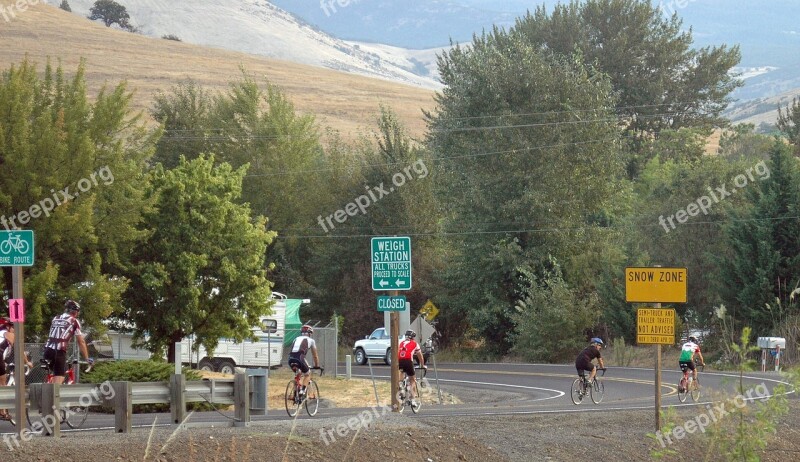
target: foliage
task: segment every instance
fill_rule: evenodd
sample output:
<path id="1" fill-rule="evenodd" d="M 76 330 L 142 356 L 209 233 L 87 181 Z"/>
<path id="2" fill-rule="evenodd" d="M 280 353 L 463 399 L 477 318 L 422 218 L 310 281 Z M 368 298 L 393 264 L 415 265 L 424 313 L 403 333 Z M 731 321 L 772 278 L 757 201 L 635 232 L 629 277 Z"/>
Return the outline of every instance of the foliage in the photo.
<path id="1" fill-rule="evenodd" d="M 590 63 L 609 76 L 614 92 L 619 95 L 618 114 L 630 133 L 657 133 L 666 128 L 699 127 L 710 128 L 725 122 L 720 115 L 730 101 L 729 94 L 743 83 L 729 72 L 741 59 L 738 47 L 729 49 L 725 46 L 697 49 L 692 46 L 693 39 L 691 29 L 687 31 L 676 14 L 667 19 L 654 3 L 635 0 L 592 0 L 581 2 L 574 0 L 557 5 L 548 13 L 545 6 L 540 6 L 532 13 L 518 19 L 510 33 L 521 35 L 532 47 L 546 48 L 562 55 L 580 54 L 586 63 Z M 637 165 L 629 165 L 629 173 L 636 177 Z"/>
<path id="2" fill-rule="evenodd" d="M 517 312 L 513 317 L 516 329 L 512 351 L 529 361 L 567 362 L 574 359 L 576 352 L 585 347 L 585 339 L 581 335 L 587 328 L 591 328 L 597 323 L 597 299 L 581 299 L 575 290 L 569 288 L 563 280 L 559 266 L 555 264 L 543 277 L 523 273 L 520 277 L 525 279 L 521 283 L 524 287 L 522 297 L 516 308 Z"/>
<path id="3" fill-rule="evenodd" d="M 800 196 L 800 174 L 796 160 L 785 145 L 777 140 L 773 145 L 768 166 L 769 177 L 764 179 L 757 185 L 751 186 L 745 191 L 753 206 L 732 215 L 734 219 L 725 226 L 725 235 L 731 246 L 731 256 L 723 256 L 718 260 L 722 301 L 740 322 L 749 324 L 759 333 L 768 331 L 776 322 L 769 304 L 776 299 L 787 298 L 800 277 L 800 223 L 794 218 L 799 214 Z"/>
<path id="4" fill-rule="evenodd" d="M 161 361 L 123 360 L 121 361 L 107 361 L 97 362 L 92 371 L 82 374 L 81 378 L 82 382 L 99 384 L 106 382 L 124 381 L 137 383 L 146 382 L 169 382 L 171 377 L 175 370 L 175 366 Z M 134 404 L 133 413 L 160 412 L 169 412 L 169 404 Z M 196 371 L 183 367 L 182 372 L 185 376 L 187 381 L 198 380 L 202 378 Z M 205 403 L 187 403 L 187 409 L 194 410 L 208 410 L 213 409 Z M 114 412 L 110 406 L 102 406 L 102 410 L 106 412 Z"/>
<path id="5" fill-rule="evenodd" d="M 614 195 L 623 170 L 616 144 L 618 133 L 608 108 L 612 106 L 609 82 L 600 75 L 587 71 L 578 58 L 556 57 L 528 44 L 519 37 L 496 30 L 490 34 L 475 38 L 470 48 L 454 47 L 438 59 L 444 90 L 436 96 L 437 112 L 427 115 L 429 127 L 428 143 L 435 163 L 434 182 L 443 211 L 443 228 L 451 234 L 445 256 L 443 283 L 449 290 L 442 298 L 454 317 L 462 319 L 478 329 L 500 354 L 511 347 L 508 335 L 513 332 L 514 307 L 520 299 L 519 274 L 537 274 L 552 254 L 557 260 L 568 262 L 599 240 L 605 242 L 607 231 L 594 226 Z"/>
<path id="6" fill-rule="evenodd" d="M 265 230 L 266 219 L 262 217 L 251 219 L 249 206 L 235 204 L 241 194 L 241 183 L 247 166 L 234 171 L 227 163 L 214 166 L 214 157 L 201 157 L 191 161 L 182 160 L 176 168 L 167 171 L 160 166 L 154 170 L 148 195 L 156 199 L 156 208 L 146 215 L 147 227 L 154 231 L 137 250 L 134 269 L 129 274 L 131 284 L 126 296 L 128 311 L 126 315 L 139 329 L 134 334 L 135 341 L 140 341 L 152 352 L 168 347 L 170 363 L 174 358 L 174 343 L 191 334 L 197 335 L 197 344 L 213 352 L 220 337 L 241 341 L 251 336 L 250 327 L 257 324 L 260 316 L 269 313 L 271 283 L 267 280 L 264 259 L 266 249 L 276 234 Z"/>
<path id="7" fill-rule="evenodd" d="M 97 0 L 90 9 L 90 14 L 89 19 L 94 21 L 99 19 L 108 27 L 114 24 L 125 30 L 132 30 L 133 28 L 129 22 L 130 18 L 126 8 L 113 0 Z"/>
<path id="8" fill-rule="evenodd" d="M 177 36 L 173 34 L 162 35 L 162 39 L 168 40 L 181 42 L 182 40 Z"/>
<path id="9" fill-rule="evenodd" d="M 795 147 L 795 153 L 800 155 L 800 99 L 794 97 L 791 105 L 787 104 L 785 109 L 781 106 L 779 106 L 779 115 L 777 125 L 778 129 L 784 134 Z"/>
<path id="10" fill-rule="evenodd" d="M 63 10 L 68 12 L 72 12 L 71 8 L 68 2 L 68 0 L 62 0 L 62 1 L 59 6 L 59 8 Z"/>
<path id="11" fill-rule="evenodd" d="M 121 294 L 128 282 L 118 275 L 128 264 L 133 247 L 145 234 L 136 228 L 148 203 L 143 192 L 148 183 L 142 174 L 160 132 L 148 130 L 137 114 L 132 113 L 129 107 L 131 96 L 124 84 L 101 89 L 92 103 L 87 96 L 84 62 L 79 65 L 73 77 L 68 78 L 61 67 L 46 66 L 40 75 L 33 64 L 25 60 L 20 65 L 13 65 L 0 76 L 0 157 L 3 167 L 0 173 L 0 203 L 5 227 L 31 229 L 35 234 L 36 264 L 25 272 L 27 308 L 26 337 L 30 341 L 48 332 L 52 316 L 62 312 L 65 298 L 75 298 L 83 306 L 82 317 L 94 328 L 120 306 Z"/>

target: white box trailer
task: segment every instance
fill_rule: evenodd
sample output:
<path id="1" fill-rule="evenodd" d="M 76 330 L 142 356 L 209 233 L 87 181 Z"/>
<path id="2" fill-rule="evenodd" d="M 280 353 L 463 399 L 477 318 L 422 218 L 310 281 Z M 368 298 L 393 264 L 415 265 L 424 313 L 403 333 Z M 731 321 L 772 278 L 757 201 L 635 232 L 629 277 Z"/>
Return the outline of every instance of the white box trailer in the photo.
<path id="1" fill-rule="evenodd" d="M 226 338 L 220 339 L 212 357 L 201 345 L 196 352 L 191 349 L 195 345 L 194 336 L 185 337 L 181 343 L 181 362 L 205 370 L 216 371 L 231 374 L 235 373 L 235 367 L 276 367 L 281 365 L 288 324 L 291 332 L 299 328 L 299 307 L 302 301 L 297 299 L 289 299 L 283 294 L 273 292 L 272 314 L 261 317 L 259 325 L 252 328 L 252 334 L 257 339 L 238 342 Z M 113 331 L 108 332 L 113 359 L 149 359 L 151 356 L 148 350 L 133 348 L 132 343 L 132 334 Z"/>

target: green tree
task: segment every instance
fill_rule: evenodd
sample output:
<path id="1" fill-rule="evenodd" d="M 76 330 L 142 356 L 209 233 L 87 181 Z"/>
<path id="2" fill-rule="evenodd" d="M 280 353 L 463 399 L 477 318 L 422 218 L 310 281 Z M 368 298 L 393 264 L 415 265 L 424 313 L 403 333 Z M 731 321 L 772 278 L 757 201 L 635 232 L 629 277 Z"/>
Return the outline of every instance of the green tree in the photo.
<path id="1" fill-rule="evenodd" d="M 31 229 L 35 232 L 36 264 L 26 271 L 26 295 L 30 317 L 25 334 L 31 340 L 48 332 L 51 317 L 62 312 L 65 298 L 76 298 L 84 308 L 82 315 L 93 326 L 120 306 L 121 294 L 127 282 L 119 276 L 128 263 L 133 246 L 144 236 L 137 227 L 148 204 L 142 192 L 148 182 L 143 176 L 147 160 L 152 154 L 159 132 L 149 130 L 129 108 L 131 95 L 122 83 L 111 89 L 103 88 L 92 103 L 87 96 L 84 64 L 79 65 L 73 77 L 67 78 L 62 69 L 47 65 L 41 74 L 26 60 L 19 65 L 9 67 L 0 78 L 0 199 L 3 227 Z"/>
<path id="2" fill-rule="evenodd" d="M 614 92 L 618 95 L 617 113 L 631 134 L 645 133 L 644 140 L 666 128 L 702 127 L 707 129 L 727 123 L 720 115 L 730 101 L 729 94 L 742 83 L 729 72 L 741 60 L 738 47 L 721 47 L 692 48 L 692 31 L 682 29 L 682 23 L 676 14 L 667 20 L 653 3 L 634 0 L 591 0 L 583 2 L 573 0 L 568 4 L 557 4 L 549 14 L 544 6 L 537 7 L 536 11 L 517 20 L 512 32 L 522 35 L 532 46 L 544 48 L 563 55 L 579 52 L 585 61 L 610 77 Z M 628 166 L 630 175 L 634 178 L 646 159 L 633 158 Z"/>
<path id="3" fill-rule="evenodd" d="M 800 99 L 794 98 L 791 105 L 787 104 L 785 109 L 779 106 L 779 116 L 777 124 L 778 127 L 781 132 L 786 135 L 789 140 L 795 147 L 795 152 L 800 155 Z"/>
<path id="4" fill-rule="evenodd" d="M 67 0 L 62 0 L 61 5 L 60 3 L 59 8 L 63 10 L 68 12 L 72 12 L 71 8 Z"/>
<path id="5" fill-rule="evenodd" d="M 583 297 L 575 290 L 570 288 L 563 279 L 560 268 L 557 263 L 553 261 L 542 277 L 530 274 L 521 273 L 523 293 L 516 307 L 517 312 L 513 317 L 516 328 L 513 351 L 528 361 L 567 362 L 574 360 L 575 354 L 583 348 L 587 340 L 584 335 L 585 331 L 595 326 L 598 320 L 598 300 L 595 296 Z"/>
<path id="6" fill-rule="evenodd" d="M 213 100 L 209 92 L 194 81 L 188 80 L 173 87 L 168 94 L 160 90 L 156 95 L 153 105 L 150 111 L 152 117 L 163 125 L 165 135 L 159 140 L 156 152 L 152 159 L 152 163 L 161 163 L 165 168 L 170 169 L 178 165 L 182 155 L 188 160 L 192 160 L 205 153 L 213 152 L 212 144 L 214 136 L 224 136 L 215 131 L 210 116 L 213 104 Z"/>
<path id="7" fill-rule="evenodd" d="M 453 316 L 468 320 L 498 352 L 505 352 L 510 346 L 514 309 L 520 297 L 519 274 L 536 271 L 551 255 L 563 262 L 584 251 L 586 243 L 598 238 L 600 214 L 617 191 L 622 171 L 610 84 L 602 75 L 587 70 L 578 55 L 570 58 L 553 55 L 531 45 L 519 35 L 497 31 L 474 39 L 469 48 L 455 47 L 440 57 L 439 66 L 444 89 L 436 96 L 437 112 L 428 115 L 429 134 L 428 141 L 436 168 L 432 177 L 439 201 L 444 205 L 444 230 L 450 234 L 445 273 L 446 303 Z"/>
<path id="8" fill-rule="evenodd" d="M 735 214 L 725 231 L 731 246 L 731 256 L 719 260 L 721 293 L 723 301 L 738 322 L 752 326 L 755 332 L 764 332 L 780 321 L 770 309 L 776 299 L 787 300 L 800 278 L 800 223 L 796 218 L 800 212 L 800 176 L 796 159 L 785 144 L 776 140 L 773 145 L 768 166 L 769 177 L 746 189 L 752 205 L 740 213 Z"/>
<path id="9" fill-rule="evenodd" d="M 97 0 L 90 9 L 89 19 L 94 21 L 99 19 L 108 27 L 114 24 L 125 30 L 131 30 L 133 26 L 129 23 L 130 17 L 126 8 L 113 0 Z"/>
<path id="10" fill-rule="evenodd" d="M 214 167 L 214 158 L 202 156 L 192 161 L 182 160 L 176 168 L 167 171 L 159 165 L 153 173 L 152 186 L 147 193 L 156 199 L 156 208 L 146 215 L 146 227 L 153 232 L 137 250 L 135 265 L 129 276 L 131 283 L 126 295 L 128 311 L 127 316 L 138 328 L 134 336 L 153 352 L 162 351 L 166 346 L 170 362 L 174 360 L 174 343 L 191 334 L 196 335 L 197 341 L 210 351 L 216 347 L 219 338 L 226 337 L 240 341 L 251 336 L 250 328 L 258 323 L 260 316 L 270 312 L 270 284 L 266 277 L 265 252 L 276 233 L 265 230 L 266 219 L 262 217 L 251 219 L 249 206 L 237 204 L 247 166 L 234 170 L 226 162 Z"/>

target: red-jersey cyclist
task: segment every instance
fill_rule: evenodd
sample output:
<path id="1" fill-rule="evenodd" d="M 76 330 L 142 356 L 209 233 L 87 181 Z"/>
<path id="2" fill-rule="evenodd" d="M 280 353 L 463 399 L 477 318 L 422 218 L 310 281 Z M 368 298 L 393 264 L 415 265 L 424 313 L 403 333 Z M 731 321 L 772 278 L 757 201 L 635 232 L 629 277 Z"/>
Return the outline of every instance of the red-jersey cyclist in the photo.
<path id="1" fill-rule="evenodd" d="M 417 388 L 413 358 L 416 356 L 422 368 L 426 368 L 420 346 L 414 339 L 417 335 L 414 331 L 409 329 L 405 333 L 405 339 L 399 344 L 398 351 L 398 363 L 399 369 L 409 377 L 411 382 L 411 395 L 412 403 L 417 393 Z"/>

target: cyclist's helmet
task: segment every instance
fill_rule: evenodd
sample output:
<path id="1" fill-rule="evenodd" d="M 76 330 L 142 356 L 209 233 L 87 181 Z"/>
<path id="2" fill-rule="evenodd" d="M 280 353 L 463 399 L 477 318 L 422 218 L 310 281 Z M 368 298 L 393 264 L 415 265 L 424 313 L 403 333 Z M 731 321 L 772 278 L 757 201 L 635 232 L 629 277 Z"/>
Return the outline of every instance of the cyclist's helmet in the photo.
<path id="1" fill-rule="evenodd" d="M 65 311 L 68 312 L 79 312 L 81 309 L 80 305 L 76 302 L 72 300 L 67 300 L 65 303 Z"/>
<path id="2" fill-rule="evenodd" d="M 690 336 L 688 339 L 688 341 L 694 343 L 698 343 L 697 338 L 693 336 Z"/>
<path id="3" fill-rule="evenodd" d="M 301 335 L 304 335 L 309 336 L 313 334 L 313 327 L 309 325 L 303 325 L 301 329 Z"/>
<path id="4" fill-rule="evenodd" d="M 592 344 L 596 344 L 602 346 L 604 345 L 604 343 L 602 339 L 595 337 L 596 338 L 592 338 L 591 341 Z"/>
<path id="5" fill-rule="evenodd" d="M 1 317 L 3 318 L 0 318 L 0 328 L 14 327 L 13 326 L 13 322 L 11 322 L 9 318 L 5 317 Z"/>
<path id="6" fill-rule="evenodd" d="M 416 337 L 416 333 L 412 330 L 411 331 L 410 329 L 405 332 L 405 338 L 409 339 L 413 339 Z"/>

